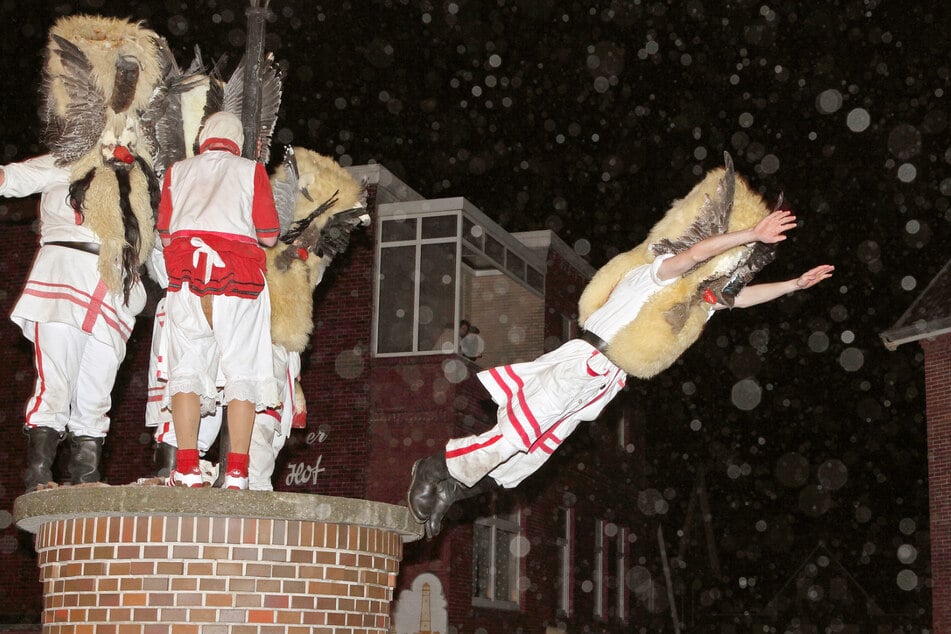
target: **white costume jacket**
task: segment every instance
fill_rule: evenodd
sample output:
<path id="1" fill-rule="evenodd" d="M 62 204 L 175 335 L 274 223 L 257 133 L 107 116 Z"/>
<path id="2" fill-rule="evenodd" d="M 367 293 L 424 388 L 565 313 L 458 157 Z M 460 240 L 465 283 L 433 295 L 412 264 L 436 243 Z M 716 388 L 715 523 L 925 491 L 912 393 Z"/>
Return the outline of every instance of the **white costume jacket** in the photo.
<path id="1" fill-rule="evenodd" d="M 0 195 L 7 197 L 22 197 L 40 193 L 40 247 L 21 295 L 11 314 L 12 320 L 22 329 L 25 336 L 32 341 L 33 334 L 32 323 L 59 322 L 78 328 L 113 348 L 119 360 L 124 357 L 128 338 L 131 334 L 136 316 L 145 305 L 146 293 L 140 280 L 131 289 L 128 306 L 124 304 L 121 294 L 110 292 L 98 273 L 98 256 L 68 247 L 49 244 L 53 242 L 72 242 L 99 243 L 99 238 L 86 226 L 79 224 L 81 220 L 68 203 L 69 169 L 55 165 L 55 158 L 51 155 L 45 155 L 19 163 L 4 166 L 4 182 L 0 189 Z"/>

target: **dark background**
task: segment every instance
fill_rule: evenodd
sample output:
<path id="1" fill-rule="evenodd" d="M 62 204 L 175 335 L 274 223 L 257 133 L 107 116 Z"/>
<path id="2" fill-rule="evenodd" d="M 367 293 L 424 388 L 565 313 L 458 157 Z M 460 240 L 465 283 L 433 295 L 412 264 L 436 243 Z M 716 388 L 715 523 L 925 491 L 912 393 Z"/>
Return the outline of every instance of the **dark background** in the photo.
<path id="1" fill-rule="evenodd" d="M 643 403 L 639 421 L 647 426 L 651 488 L 640 500 L 646 515 L 669 514 L 673 542 L 700 467 L 705 471 L 729 606 L 764 605 L 819 549 L 885 611 L 929 622 L 928 509 L 922 357 L 917 343 L 886 352 L 878 334 L 892 326 L 948 259 L 951 145 L 948 132 L 949 22 L 942 2 L 833 1 L 829 2 L 552 2 L 541 0 L 308 2 L 272 0 L 266 47 L 288 71 L 275 144 L 298 143 L 349 164 L 381 163 L 425 197 L 464 196 L 509 231 L 550 228 L 597 268 L 610 256 L 637 244 L 674 198 L 681 196 L 729 150 L 741 172 L 771 200 L 783 192 L 800 225 L 758 281 L 784 279 L 822 262 L 836 265 L 836 276 L 820 286 L 756 309 L 717 317 L 680 363 L 650 382 L 631 382 Z M 40 153 L 37 87 L 47 30 L 57 16 L 83 12 L 141 19 L 168 39 L 183 67 L 199 44 L 207 61 L 227 55 L 229 72 L 243 52 L 246 3 L 238 0 L 30 2 L 1 1 L 0 152 L 4 163 Z"/>

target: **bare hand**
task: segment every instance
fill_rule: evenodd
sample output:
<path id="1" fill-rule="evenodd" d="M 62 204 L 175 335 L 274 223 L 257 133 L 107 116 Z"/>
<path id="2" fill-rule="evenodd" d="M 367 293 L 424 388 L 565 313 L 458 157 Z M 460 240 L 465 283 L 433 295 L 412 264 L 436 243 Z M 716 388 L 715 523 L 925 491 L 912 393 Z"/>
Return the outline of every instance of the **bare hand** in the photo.
<path id="1" fill-rule="evenodd" d="M 831 277 L 835 267 L 831 265 L 820 265 L 802 274 L 796 281 L 796 287 L 800 290 L 809 288 L 817 284 L 822 281 Z"/>
<path id="2" fill-rule="evenodd" d="M 758 223 L 752 230 L 757 241 L 770 244 L 779 242 L 786 239 L 785 232 L 796 226 L 796 218 L 791 211 L 785 210 L 779 210 L 770 214 Z"/>

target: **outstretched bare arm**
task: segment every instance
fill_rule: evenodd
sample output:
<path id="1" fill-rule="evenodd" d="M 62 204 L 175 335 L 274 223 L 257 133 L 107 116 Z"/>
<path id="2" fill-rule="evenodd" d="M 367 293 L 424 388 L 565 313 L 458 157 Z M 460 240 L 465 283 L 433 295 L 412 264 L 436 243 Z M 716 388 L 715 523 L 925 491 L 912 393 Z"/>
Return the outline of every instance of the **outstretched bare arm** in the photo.
<path id="1" fill-rule="evenodd" d="M 700 241 L 684 251 L 662 262 L 657 274 L 662 281 L 682 275 L 697 264 L 737 246 L 754 242 L 776 243 L 786 239 L 785 232 L 795 227 L 796 218 L 790 211 L 780 210 L 770 214 L 752 228 L 713 236 Z"/>
<path id="2" fill-rule="evenodd" d="M 754 285 L 743 288 L 737 296 L 735 302 L 734 307 L 746 308 L 767 302 L 789 293 L 809 288 L 832 276 L 834 269 L 833 265 L 823 264 L 805 272 L 797 278 L 779 282 Z M 719 305 L 715 308 L 725 308 Z"/>

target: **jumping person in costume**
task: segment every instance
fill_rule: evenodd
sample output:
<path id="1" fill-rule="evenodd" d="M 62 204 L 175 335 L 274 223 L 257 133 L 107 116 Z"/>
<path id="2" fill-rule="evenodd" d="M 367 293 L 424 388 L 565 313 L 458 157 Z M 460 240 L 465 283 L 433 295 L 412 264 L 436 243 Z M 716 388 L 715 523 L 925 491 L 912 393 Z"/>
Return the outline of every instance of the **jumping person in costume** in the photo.
<path id="1" fill-rule="evenodd" d="M 260 245 L 273 246 L 279 235 L 279 222 L 268 177 L 263 164 L 240 156 L 244 138 L 240 119 L 224 110 L 208 117 L 199 136 L 200 154 L 172 165 L 165 173 L 157 227 L 163 245 L 169 282 L 167 298 L 168 390 L 178 446 L 176 466 L 168 481 L 173 486 L 203 487 L 197 448 L 198 425 L 202 409 L 211 411 L 218 396 L 216 381 L 219 369 L 224 378 L 223 397 L 228 407 L 228 423 L 231 446 L 223 488 L 248 489 L 248 453 L 255 411 L 279 404 L 280 396 L 273 372 L 270 332 L 270 305 L 265 278 L 265 254 Z"/>
<path id="2" fill-rule="evenodd" d="M 409 507 L 430 538 L 439 533 L 446 513 L 455 502 L 479 494 L 497 485 L 511 489 L 535 472 L 575 429 L 580 422 L 594 420 L 624 386 L 628 373 L 646 379 L 669 366 L 699 335 L 706 321 L 720 308 L 753 306 L 810 287 L 832 276 L 833 266 L 820 265 L 791 280 L 746 287 L 746 282 L 773 257 L 773 249 L 795 225 L 795 216 L 789 211 L 769 212 L 763 200 L 735 175 L 728 155 L 726 170 L 713 171 L 654 228 L 643 245 L 612 260 L 596 274 L 580 298 L 579 311 L 584 334 L 533 361 L 489 369 L 477 375 L 499 407 L 496 426 L 481 434 L 449 440 L 443 451 L 415 462 L 408 494 Z"/>

